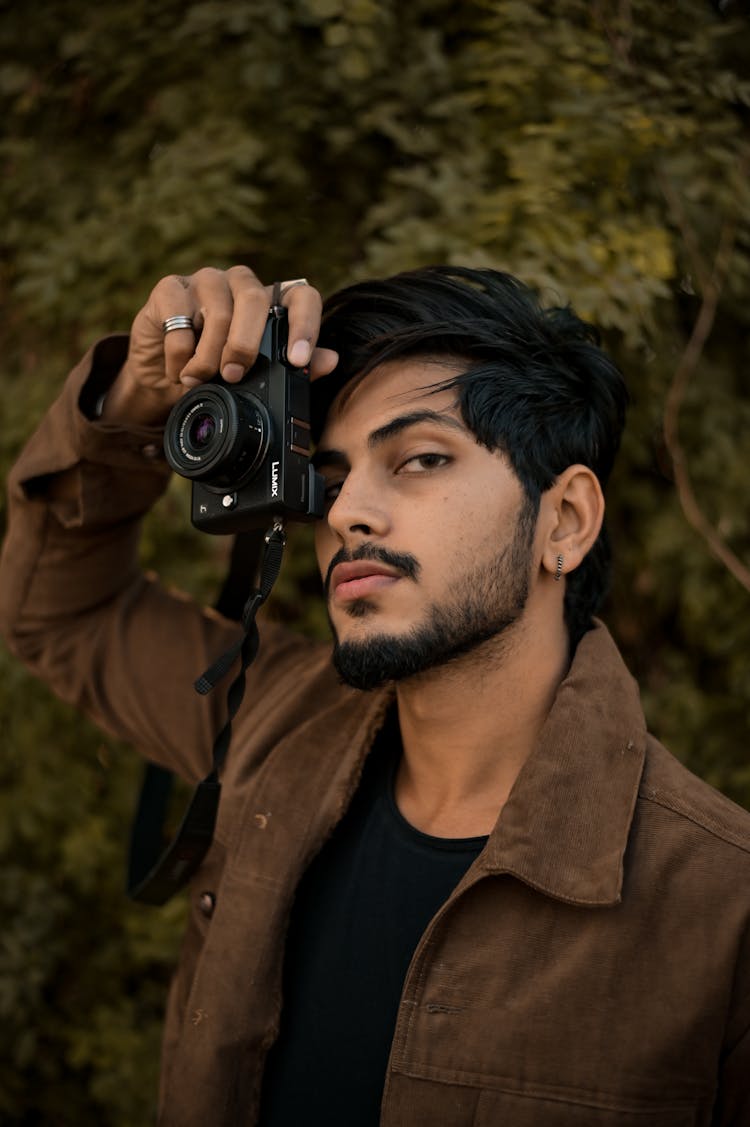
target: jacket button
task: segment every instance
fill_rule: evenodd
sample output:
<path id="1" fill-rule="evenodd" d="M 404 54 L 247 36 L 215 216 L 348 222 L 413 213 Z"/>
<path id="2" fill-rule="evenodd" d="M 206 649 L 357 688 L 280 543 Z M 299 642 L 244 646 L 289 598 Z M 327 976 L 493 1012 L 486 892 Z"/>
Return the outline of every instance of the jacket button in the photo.
<path id="1" fill-rule="evenodd" d="M 149 461 L 153 461 L 157 459 L 161 456 L 161 450 L 157 444 L 153 443 L 147 443 L 141 447 L 141 453 L 144 458 Z"/>
<path id="2" fill-rule="evenodd" d="M 205 917 L 210 919 L 212 916 L 214 911 L 216 898 L 213 892 L 205 891 L 199 895 L 199 907 L 201 914 Z"/>

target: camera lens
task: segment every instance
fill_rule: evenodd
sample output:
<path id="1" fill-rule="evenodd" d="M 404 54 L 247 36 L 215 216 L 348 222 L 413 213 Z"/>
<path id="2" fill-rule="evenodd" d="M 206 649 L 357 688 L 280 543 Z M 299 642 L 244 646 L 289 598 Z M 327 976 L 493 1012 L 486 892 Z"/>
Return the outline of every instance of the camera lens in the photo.
<path id="1" fill-rule="evenodd" d="M 192 389 L 172 409 L 165 428 L 164 447 L 167 460 L 173 469 L 182 476 L 201 481 L 207 488 L 219 490 L 236 489 L 249 479 L 259 468 L 268 449 L 271 432 L 270 420 L 265 406 L 255 395 L 242 389 L 218 384 Z"/>
<path id="2" fill-rule="evenodd" d="M 216 431 L 216 423 L 214 417 L 208 413 L 202 413 L 193 417 L 191 421 L 187 438 L 190 445 L 197 449 L 203 449 L 210 443 L 214 436 Z"/>

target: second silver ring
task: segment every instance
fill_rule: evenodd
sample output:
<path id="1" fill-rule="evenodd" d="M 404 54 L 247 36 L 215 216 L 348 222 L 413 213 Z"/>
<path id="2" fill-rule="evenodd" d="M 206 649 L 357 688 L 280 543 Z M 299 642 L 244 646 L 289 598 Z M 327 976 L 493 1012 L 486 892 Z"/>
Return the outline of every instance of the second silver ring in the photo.
<path id="1" fill-rule="evenodd" d="M 309 284 L 306 278 L 297 279 L 286 281 L 281 283 L 281 295 L 282 297 L 291 289 L 297 286 L 307 286 Z"/>

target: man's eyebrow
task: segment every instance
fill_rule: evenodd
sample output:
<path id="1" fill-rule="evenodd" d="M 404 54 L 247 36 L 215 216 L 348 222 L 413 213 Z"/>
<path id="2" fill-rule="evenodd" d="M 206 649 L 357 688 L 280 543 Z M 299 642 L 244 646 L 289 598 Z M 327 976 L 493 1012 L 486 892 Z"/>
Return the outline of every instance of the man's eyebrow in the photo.
<path id="1" fill-rule="evenodd" d="M 423 409 L 398 416 L 374 431 L 368 436 L 368 446 L 372 449 L 412 426 L 425 422 L 430 423 L 466 434 L 466 427 L 455 417 L 431 410 Z"/>
<path id="2" fill-rule="evenodd" d="M 411 427 L 425 422 L 465 434 L 467 429 L 457 418 L 438 412 L 424 409 L 395 417 L 369 434 L 367 441 L 369 448 L 373 449 Z M 349 459 L 344 452 L 334 449 L 320 449 L 312 456 L 312 463 L 317 468 L 321 465 L 349 468 Z"/>

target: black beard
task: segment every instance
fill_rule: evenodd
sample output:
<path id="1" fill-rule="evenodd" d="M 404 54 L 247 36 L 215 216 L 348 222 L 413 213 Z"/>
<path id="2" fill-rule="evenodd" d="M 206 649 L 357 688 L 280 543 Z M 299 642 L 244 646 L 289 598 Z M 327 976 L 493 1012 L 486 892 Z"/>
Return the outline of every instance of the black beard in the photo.
<path id="1" fill-rule="evenodd" d="M 399 681 L 445 665 L 475 650 L 486 642 L 508 632 L 521 616 L 528 598 L 532 547 L 538 506 L 527 500 L 522 509 L 513 539 L 496 559 L 465 574 L 458 580 L 453 600 L 442 605 L 434 604 L 428 609 L 426 620 L 404 636 L 377 634 L 363 641 L 339 642 L 334 629 L 333 663 L 342 681 L 358 689 L 370 691 L 392 681 Z M 374 611 L 373 604 L 362 598 L 348 607 L 349 617 L 363 617 Z"/>

